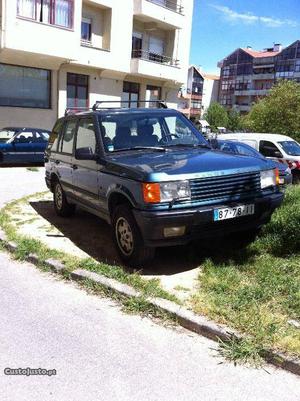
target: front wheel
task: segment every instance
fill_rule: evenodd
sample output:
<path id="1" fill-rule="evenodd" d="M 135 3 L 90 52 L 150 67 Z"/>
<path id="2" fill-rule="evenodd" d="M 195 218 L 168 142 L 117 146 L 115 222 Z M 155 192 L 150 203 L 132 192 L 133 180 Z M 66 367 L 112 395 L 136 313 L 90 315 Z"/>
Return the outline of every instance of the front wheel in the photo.
<path id="1" fill-rule="evenodd" d="M 75 205 L 68 203 L 67 199 L 61 185 L 57 180 L 54 185 L 53 197 L 54 203 L 54 207 L 57 214 L 58 215 L 62 217 L 68 217 L 74 214 L 75 210 Z"/>
<path id="2" fill-rule="evenodd" d="M 154 257 L 155 249 L 145 246 L 135 219 L 130 209 L 127 205 L 120 205 L 114 210 L 112 218 L 113 234 L 115 243 L 119 254 L 121 258 L 125 263 L 135 267 L 138 267 L 144 265 Z"/>

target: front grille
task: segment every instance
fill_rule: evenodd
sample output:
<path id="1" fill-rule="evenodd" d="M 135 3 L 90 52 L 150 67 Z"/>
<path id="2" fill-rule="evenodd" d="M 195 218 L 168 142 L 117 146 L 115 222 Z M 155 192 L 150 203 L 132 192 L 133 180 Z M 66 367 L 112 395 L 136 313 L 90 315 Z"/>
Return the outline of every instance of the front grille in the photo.
<path id="1" fill-rule="evenodd" d="M 260 193 L 260 172 L 248 172 L 246 173 L 236 174 L 203 178 L 190 180 L 191 196 L 192 201 L 202 202 L 227 201 L 233 201 L 252 198 L 256 196 Z"/>

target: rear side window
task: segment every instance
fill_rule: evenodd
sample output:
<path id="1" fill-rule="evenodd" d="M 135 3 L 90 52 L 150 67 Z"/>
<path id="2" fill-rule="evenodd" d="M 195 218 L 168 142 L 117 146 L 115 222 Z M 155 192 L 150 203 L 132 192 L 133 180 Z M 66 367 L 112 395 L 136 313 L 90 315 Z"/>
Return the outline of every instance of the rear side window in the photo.
<path id="1" fill-rule="evenodd" d="M 283 157 L 277 146 L 273 143 L 269 141 L 265 141 L 263 140 L 261 141 L 260 142 L 259 151 L 266 157 Z M 279 156 L 280 155 L 282 156 Z"/>
<path id="2" fill-rule="evenodd" d="M 51 149 L 51 150 L 56 152 L 57 150 L 59 139 L 60 134 L 63 126 L 63 120 L 58 120 L 55 125 L 50 135 L 47 149 Z"/>
<path id="3" fill-rule="evenodd" d="M 71 121 L 67 121 L 65 127 L 63 135 L 61 147 L 61 151 L 62 153 L 71 154 L 73 153 L 73 145 L 77 122 L 76 120 L 69 120 Z"/>

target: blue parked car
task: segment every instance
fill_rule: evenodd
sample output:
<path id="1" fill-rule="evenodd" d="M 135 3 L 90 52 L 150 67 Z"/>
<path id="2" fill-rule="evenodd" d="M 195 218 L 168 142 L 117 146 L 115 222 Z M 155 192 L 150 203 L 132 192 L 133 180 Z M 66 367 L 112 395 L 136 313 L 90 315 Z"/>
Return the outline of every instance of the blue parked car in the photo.
<path id="1" fill-rule="evenodd" d="M 50 131 L 34 128 L 24 128 L 9 127 L 0 130 L 0 145 L 0 165 L 11 164 L 19 164 L 44 163 L 44 153 L 48 143 Z"/>
<path id="2" fill-rule="evenodd" d="M 249 145 L 242 142 L 231 140 L 214 140 L 214 148 L 219 149 L 225 152 L 228 152 L 245 156 L 252 156 L 261 159 L 266 160 L 266 158 L 259 152 L 255 149 Z M 272 160 L 275 168 L 278 168 L 279 172 L 279 185 L 284 186 L 292 184 L 293 178 L 291 170 L 285 163 L 281 163 L 274 160 Z"/>
<path id="3" fill-rule="evenodd" d="M 120 256 L 124 262 L 134 266 L 140 266 L 152 258 L 156 247 L 182 245 L 194 239 L 222 237 L 234 233 L 251 237 L 261 226 L 269 221 L 273 212 L 282 202 L 284 194 L 280 191 L 278 170 L 267 160 L 244 157 L 214 150 L 189 120 L 178 111 L 165 108 L 116 108 L 102 107 L 105 103 L 97 102 L 91 111 L 69 114 L 58 120 L 53 129 L 45 155 L 46 182 L 54 197 L 54 207 L 57 214 L 64 217 L 72 215 L 78 206 L 106 220 L 112 227 L 113 238 Z"/>

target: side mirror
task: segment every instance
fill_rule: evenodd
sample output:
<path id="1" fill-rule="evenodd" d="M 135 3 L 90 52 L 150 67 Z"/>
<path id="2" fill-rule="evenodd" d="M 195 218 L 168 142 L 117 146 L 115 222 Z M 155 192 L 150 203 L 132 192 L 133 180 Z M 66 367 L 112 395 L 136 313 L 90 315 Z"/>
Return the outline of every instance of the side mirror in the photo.
<path id="1" fill-rule="evenodd" d="M 75 158 L 78 160 L 96 160 L 97 158 L 96 154 L 94 153 L 90 147 L 84 147 L 76 149 L 75 154 Z"/>
<path id="2" fill-rule="evenodd" d="M 218 149 L 218 142 L 216 138 L 213 138 L 209 140 L 210 144 L 213 149 Z"/>

